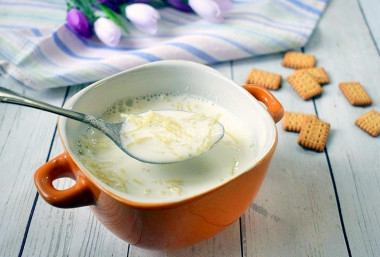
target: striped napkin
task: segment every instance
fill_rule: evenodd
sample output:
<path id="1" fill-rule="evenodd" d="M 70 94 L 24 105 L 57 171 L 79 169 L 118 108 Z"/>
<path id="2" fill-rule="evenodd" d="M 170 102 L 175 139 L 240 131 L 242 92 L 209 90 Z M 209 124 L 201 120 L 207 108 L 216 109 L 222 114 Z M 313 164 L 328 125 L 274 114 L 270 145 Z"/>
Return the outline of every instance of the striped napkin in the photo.
<path id="1" fill-rule="evenodd" d="M 299 48 L 307 42 L 324 10 L 327 0 L 233 0 L 233 9 L 225 15 L 225 20 L 221 23 L 210 23 L 191 13 L 184 13 L 171 8 L 160 9 L 161 20 L 159 21 L 158 34 L 153 37 L 138 31 L 132 26 L 128 27 L 130 34 L 123 36 L 118 46 L 114 48 L 105 46 L 95 37 L 87 41 L 73 33 L 65 23 L 66 5 L 64 0 L 1 0 L 0 5 L 0 74 L 4 77 L 9 77 L 8 82 L 36 89 L 44 89 L 92 82 L 135 66 L 154 61 L 170 59 L 180 59 L 209 64 Z"/>

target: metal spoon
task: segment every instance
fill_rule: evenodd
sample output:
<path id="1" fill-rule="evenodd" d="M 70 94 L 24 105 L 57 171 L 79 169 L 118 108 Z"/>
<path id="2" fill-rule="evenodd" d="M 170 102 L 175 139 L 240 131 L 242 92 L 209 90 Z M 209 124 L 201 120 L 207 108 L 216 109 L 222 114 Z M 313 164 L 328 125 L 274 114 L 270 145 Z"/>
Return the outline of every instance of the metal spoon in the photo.
<path id="1" fill-rule="evenodd" d="M 123 151 L 130 156 L 142 162 L 157 164 L 164 164 L 178 162 L 179 160 L 163 160 L 158 162 L 157 160 L 150 160 L 145 156 L 139 156 L 133 155 L 123 146 L 120 132 L 123 126 L 124 122 L 116 123 L 109 123 L 102 120 L 91 115 L 81 113 L 58 107 L 30 98 L 26 97 L 6 88 L 0 87 L 0 102 L 8 103 L 26 106 L 46 111 L 70 118 L 87 124 L 95 128 L 104 134 L 109 138 Z M 224 135 L 224 126 L 217 122 L 213 129 L 213 132 L 211 145 L 214 146 Z M 157 111 L 161 113 L 170 112 L 178 112 L 178 110 L 167 110 L 163 111 Z M 188 157 L 193 159 L 194 156 Z M 185 159 L 179 161 L 184 161 Z"/>

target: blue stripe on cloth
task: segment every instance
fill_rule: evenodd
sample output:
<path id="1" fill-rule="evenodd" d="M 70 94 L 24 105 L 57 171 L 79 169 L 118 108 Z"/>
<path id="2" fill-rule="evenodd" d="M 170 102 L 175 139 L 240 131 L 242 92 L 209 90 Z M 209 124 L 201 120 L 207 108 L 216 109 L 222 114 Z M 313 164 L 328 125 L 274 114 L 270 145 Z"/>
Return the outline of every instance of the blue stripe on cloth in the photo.
<path id="1" fill-rule="evenodd" d="M 111 65 L 109 64 L 104 63 L 100 63 L 100 65 L 109 69 L 110 71 L 111 69 L 111 74 L 120 72 L 123 70 L 119 68 Z"/>
<path id="2" fill-rule="evenodd" d="M 232 0 L 230 1 L 234 4 L 244 4 L 252 2 L 252 0 L 239 0 L 241 1 L 236 0 Z"/>
<path id="3" fill-rule="evenodd" d="M 77 82 L 76 82 L 67 78 L 62 75 L 57 74 L 56 76 L 62 80 L 68 82 L 66 83 L 70 83 L 67 85 L 73 85 L 79 83 Z"/>
<path id="4" fill-rule="evenodd" d="M 34 25 L 32 24 L 27 25 L 29 26 L 23 25 L 8 25 L 0 24 L 0 29 L 29 29 L 29 30 L 35 27 L 31 27 L 28 25 Z"/>
<path id="5" fill-rule="evenodd" d="M 25 62 L 29 58 L 37 58 L 38 56 L 42 59 L 47 63 L 56 67 L 65 69 L 68 67 L 66 66 L 62 66 L 56 63 L 55 63 L 47 58 L 42 51 L 40 46 L 34 42 L 27 39 L 29 38 L 25 37 L 23 40 L 25 44 L 30 45 L 30 48 L 32 48 L 35 50 L 31 51 L 32 52 L 38 55 L 36 56 L 31 54 L 26 57 L 23 62 Z M 122 71 L 121 69 L 105 63 L 99 62 L 98 65 L 99 67 L 103 67 L 104 71 L 108 72 L 109 74 L 113 74 Z M 81 79 L 79 77 L 78 79 L 73 81 L 62 76 L 58 73 L 54 72 L 54 76 L 56 76 L 63 80 L 72 84 L 75 84 L 82 83 Z M 26 66 L 19 63 L 20 67 Z M 7 58 L 2 58 L 5 59 Z"/>
<path id="6" fill-rule="evenodd" d="M 35 36 L 40 37 L 42 36 L 42 34 L 38 28 L 31 28 L 31 31 Z"/>
<path id="7" fill-rule="evenodd" d="M 177 47 L 187 51 L 188 52 L 201 59 L 209 63 L 213 63 L 218 62 L 220 61 L 216 59 L 209 55 L 203 51 L 193 46 L 189 45 L 185 43 L 177 42 L 174 42 L 166 44 L 169 45 Z"/>
<path id="8" fill-rule="evenodd" d="M 86 57 L 78 55 L 71 51 L 62 41 L 59 37 L 57 31 L 59 30 L 57 30 L 53 32 L 53 38 L 57 46 L 65 53 L 71 56 L 79 59 L 92 60 L 102 60 L 105 58 L 99 57 Z M 99 62 L 98 65 L 101 66 L 102 66 L 109 70 L 109 73 L 113 73 L 121 71 L 120 69 L 111 65 Z M 75 36 L 83 42 L 85 42 L 87 41 L 81 38 L 74 32 L 73 33 L 74 37 Z M 72 31 L 67 25 L 66 23 L 65 26 L 65 27 Z"/>
<path id="9" fill-rule="evenodd" d="M 37 44 L 34 49 L 35 49 L 34 53 L 38 55 L 36 56 L 37 55 L 33 55 L 33 58 L 36 59 L 37 59 L 37 56 L 38 56 L 42 59 L 47 63 L 50 65 L 52 65 L 55 67 L 63 68 L 50 60 L 42 53 L 41 49 Z M 78 83 L 77 82 L 67 78 L 63 76 L 58 73 L 54 73 L 55 75 L 56 76 L 62 80 L 65 81 L 71 85 L 74 84 Z M 42 72 L 45 70 L 41 69 Z M 30 41 L 26 41 L 29 43 L 30 43 Z M 22 66 L 23 65 L 19 66 L 22 67 Z M 21 83 L 20 81 L 19 83 Z"/>
<path id="10" fill-rule="evenodd" d="M 61 66 L 55 63 L 46 57 L 42 52 L 40 47 L 38 46 L 34 49 L 36 49 L 36 53 L 47 63 L 50 65 L 55 66 L 53 67 L 58 67 L 60 68 Z M 57 75 L 58 77 L 67 82 L 71 84 L 77 83 L 76 82 L 72 80 L 61 75 Z"/>
<path id="11" fill-rule="evenodd" d="M 105 45 L 101 42 L 97 43 L 91 43 L 91 41 L 86 40 L 77 35 L 76 35 L 79 40 L 87 47 L 98 49 L 104 49 L 112 51 L 119 51 L 121 50 L 125 51 L 141 49 L 143 47 L 121 47 L 123 46 L 110 47 Z M 123 38 L 121 38 L 121 41 L 119 45 L 123 44 L 122 43 Z"/>
<path id="12" fill-rule="evenodd" d="M 155 56 L 151 54 L 142 52 L 127 52 L 128 55 L 132 55 L 137 56 L 151 62 L 162 60 L 162 59 Z"/>
<path id="13" fill-rule="evenodd" d="M 19 80 L 17 79 L 5 70 L 5 68 L 0 65 L 0 70 L 4 72 L 6 74 L 13 80 L 19 84 L 29 89 L 35 90 L 35 88 L 30 87 Z"/>
<path id="14" fill-rule="evenodd" d="M 63 22 L 61 18 L 57 17 L 42 17 L 37 15 L 33 13 L 24 13 L 20 14 L 12 14 L 12 19 L 17 18 L 29 19 L 32 24 L 33 24 L 33 20 L 42 20 L 48 22 L 52 22 L 59 23 Z"/>
<path id="15" fill-rule="evenodd" d="M 63 11 L 64 10 L 66 9 L 66 5 L 62 3 L 61 5 L 57 4 L 44 3 L 38 2 L 40 3 L 22 2 L 0 2 L 0 6 L 16 6 L 23 7 L 28 6 L 32 7 L 45 8 L 57 10 L 57 8 L 61 7 Z"/>
<path id="16" fill-rule="evenodd" d="M 63 42 L 59 37 L 58 38 L 57 32 L 53 32 L 53 37 L 55 44 L 56 42 L 57 47 L 61 49 L 64 53 L 71 57 L 78 58 L 76 59 L 91 60 L 101 60 L 104 58 L 94 57 L 90 57 L 82 56 L 78 55 L 70 50 Z"/>
<path id="17" fill-rule="evenodd" d="M 282 41 L 278 40 L 279 39 L 267 35 L 262 33 L 257 32 L 250 30 L 245 30 L 246 33 L 256 34 L 256 35 L 260 36 L 260 37 L 272 42 L 277 45 L 281 47 L 284 50 L 290 49 L 291 47 Z"/>
<path id="18" fill-rule="evenodd" d="M 315 17 L 311 17 L 306 14 L 303 12 L 293 8 L 294 7 L 290 7 L 287 5 L 278 0 L 274 0 L 273 3 L 274 3 L 282 8 L 283 8 L 284 11 L 292 14 L 293 15 L 303 19 L 305 19 L 310 21 L 315 22 L 316 18 Z"/>
<path id="19" fill-rule="evenodd" d="M 248 11 L 246 12 L 238 12 L 234 13 L 234 15 L 238 15 L 240 17 L 244 15 L 253 16 L 255 16 L 261 18 L 269 22 L 270 22 L 284 26 L 296 28 L 299 28 L 311 30 L 314 28 L 311 26 L 306 26 L 299 24 L 288 23 L 283 21 L 272 19 L 265 15 L 253 12 L 248 12 Z M 225 16 L 226 17 L 234 17 L 236 16 L 232 16 L 227 13 Z"/>
<path id="20" fill-rule="evenodd" d="M 247 34 L 251 34 L 267 40 L 279 46 L 285 50 L 286 48 L 286 50 L 291 48 L 290 46 L 279 40 L 275 37 L 270 36 L 267 34 L 255 31 L 252 29 L 244 28 L 244 29 L 240 26 L 228 26 L 230 27 L 226 27 L 222 30 L 227 29 L 231 30 L 235 33 L 240 32 Z M 199 26 L 196 27 L 207 29 L 215 30 L 216 28 L 215 26 L 209 25 L 207 26 L 205 25 L 201 27 Z"/>
<path id="21" fill-rule="evenodd" d="M 288 31 L 299 35 L 307 39 L 309 35 L 306 34 L 296 30 L 290 28 L 286 28 L 282 26 L 275 25 L 271 25 L 265 22 L 259 21 L 254 19 L 242 17 L 227 17 L 226 20 L 244 20 L 259 24 L 266 26 L 270 28 L 274 28 L 279 29 L 284 31 Z"/>
<path id="22" fill-rule="evenodd" d="M 289 2 L 290 2 L 307 11 L 313 13 L 317 15 L 321 15 L 323 13 L 319 10 L 314 8 L 313 7 L 306 4 L 298 0 L 285 0 Z"/>
<path id="23" fill-rule="evenodd" d="M 246 52 L 251 55 L 256 55 L 259 54 L 249 49 L 243 45 L 229 38 L 224 37 L 219 35 L 211 34 L 199 34 L 201 35 L 210 37 L 214 37 L 220 39 L 233 45 L 239 49 Z"/>
<path id="24" fill-rule="evenodd" d="M 48 64 L 58 68 L 66 68 L 54 62 L 47 58 L 44 54 L 39 46 L 38 46 L 34 49 L 36 49 L 36 53 Z M 75 84 L 82 83 L 81 79 L 79 78 L 72 80 L 64 76 L 59 74 L 60 73 L 55 73 L 57 77 L 58 77 L 63 80 L 68 82 L 71 85 Z M 112 66 L 108 64 L 103 63 L 99 63 L 99 66 L 102 66 L 108 69 L 110 74 L 116 73 L 122 71 L 122 70 L 116 67 Z M 71 73 L 72 77 L 76 77 L 74 73 Z"/>

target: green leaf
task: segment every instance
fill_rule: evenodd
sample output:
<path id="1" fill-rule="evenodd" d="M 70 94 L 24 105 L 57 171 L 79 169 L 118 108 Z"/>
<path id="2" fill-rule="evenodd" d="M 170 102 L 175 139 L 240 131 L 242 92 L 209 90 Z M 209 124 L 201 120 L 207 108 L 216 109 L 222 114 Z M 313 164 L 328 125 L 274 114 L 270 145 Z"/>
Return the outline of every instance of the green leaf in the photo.
<path id="1" fill-rule="evenodd" d="M 169 5 L 164 2 L 166 1 L 158 0 L 151 0 L 150 2 L 144 3 L 150 5 L 155 8 L 157 9 L 161 8 L 166 7 Z"/>
<path id="2" fill-rule="evenodd" d="M 75 7 L 72 0 L 66 0 L 67 10 L 67 12 L 74 8 L 75 8 Z"/>
<path id="3" fill-rule="evenodd" d="M 87 0 L 75 0 L 72 2 L 74 2 L 78 5 L 79 9 L 83 12 L 88 19 L 89 19 L 90 23 L 92 23 L 96 20 L 96 16 L 94 14 L 92 10 L 91 1 Z"/>
<path id="4" fill-rule="evenodd" d="M 102 4 L 99 4 L 99 8 L 105 13 L 110 20 L 111 20 L 117 25 L 124 31 L 128 34 L 129 34 L 129 32 L 127 28 L 123 25 L 123 21 L 126 19 L 119 14 L 114 11 L 106 6 Z"/>

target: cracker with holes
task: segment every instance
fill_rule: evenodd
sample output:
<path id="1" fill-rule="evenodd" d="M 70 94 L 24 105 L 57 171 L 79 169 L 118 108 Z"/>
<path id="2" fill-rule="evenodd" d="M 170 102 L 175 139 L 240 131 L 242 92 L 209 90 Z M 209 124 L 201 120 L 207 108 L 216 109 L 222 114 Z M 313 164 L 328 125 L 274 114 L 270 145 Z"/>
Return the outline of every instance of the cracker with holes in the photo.
<path id="1" fill-rule="evenodd" d="M 367 106 L 372 104 L 372 100 L 363 87 L 359 82 L 343 82 L 339 84 L 340 89 L 351 104 L 357 106 Z"/>
<path id="2" fill-rule="evenodd" d="M 319 84 L 325 84 L 329 83 L 329 78 L 327 74 L 327 73 L 323 67 L 317 67 L 315 68 L 301 69 L 296 72 L 306 72 L 310 74 Z"/>
<path id="3" fill-rule="evenodd" d="M 247 78 L 246 83 L 249 84 L 257 84 L 271 90 L 276 90 L 280 87 L 282 76 L 274 73 L 256 69 L 252 69 Z"/>
<path id="4" fill-rule="evenodd" d="M 374 110 L 369 110 L 371 111 L 366 112 L 355 121 L 355 124 L 372 136 L 377 137 L 380 133 L 380 113 Z"/>
<path id="5" fill-rule="evenodd" d="M 320 84 L 309 74 L 305 72 L 294 72 L 294 73 L 287 77 L 287 79 L 290 84 L 293 88 L 303 100 L 307 100 L 322 93 L 322 88 Z"/>
<path id="6" fill-rule="evenodd" d="M 283 66 L 296 69 L 300 69 L 311 68 L 315 67 L 316 60 L 314 55 L 307 54 L 300 52 L 286 52 L 284 56 L 282 62 Z"/>
<path id="7" fill-rule="evenodd" d="M 313 118 L 306 118 L 302 126 L 298 139 L 298 144 L 306 148 L 316 151 L 321 152 L 324 150 L 327 140 L 330 128 L 330 124 L 321 120 Z"/>
<path id="8" fill-rule="evenodd" d="M 300 132 L 300 131 L 305 119 L 308 118 L 312 118 L 317 119 L 317 116 L 314 114 L 309 114 L 297 112 L 286 112 L 284 113 L 283 122 L 283 129 L 287 131 Z"/>

